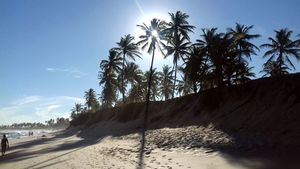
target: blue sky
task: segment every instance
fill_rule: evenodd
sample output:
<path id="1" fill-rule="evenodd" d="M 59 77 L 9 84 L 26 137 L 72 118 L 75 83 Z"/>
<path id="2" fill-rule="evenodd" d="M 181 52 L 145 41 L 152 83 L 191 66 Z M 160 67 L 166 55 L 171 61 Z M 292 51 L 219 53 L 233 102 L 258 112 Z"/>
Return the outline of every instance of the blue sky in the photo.
<path id="1" fill-rule="evenodd" d="M 232 27 L 237 22 L 247 25 L 255 25 L 253 32 L 263 35 L 260 39 L 253 41 L 258 45 L 267 42 L 267 37 L 274 35 L 273 30 L 286 27 L 291 28 L 295 33 L 300 34 L 300 0 L 286 0 L 282 1 L 270 0 L 253 0 L 249 1 L 231 0 L 162 0 L 149 1 L 145 0 L 91 0 L 87 1 L 83 0 L 0 0 L 0 7 L 0 91 L 0 124 L 10 124 L 14 122 L 32 121 L 43 122 L 50 118 L 55 118 L 59 116 L 68 117 L 70 110 L 75 102 L 83 102 L 83 92 L 92 87 L 99 93 L 98 79 L 99 63 L 101 59 L 105 59 L 110 48 L 115 47 L 115 42 L 119 41 L 120 37 L 129 33 L 138 34 L 136 25 L 152 17 L 167 19 L 169 12 L 183 11 L 190 15 L 190 23 L 197 27 L 191 39 L 196 40 L 200 34 L 200 28 L 218 27 L 220 31 L 225 31 L 227 27 Z M 262 52 L 252 58 L 252 65 L 257 74 L 265 60 L 261 58 Z M 138 62 L 143 70 L 149 69 L 150 57 L 146 55 Z M 158 56 L 154 65 L 159 68 L 164 64 L 171 64 L 171 59 L 164 60 Z M 300 70 L 300 63 L 295 61 L 296 71 Z"/>

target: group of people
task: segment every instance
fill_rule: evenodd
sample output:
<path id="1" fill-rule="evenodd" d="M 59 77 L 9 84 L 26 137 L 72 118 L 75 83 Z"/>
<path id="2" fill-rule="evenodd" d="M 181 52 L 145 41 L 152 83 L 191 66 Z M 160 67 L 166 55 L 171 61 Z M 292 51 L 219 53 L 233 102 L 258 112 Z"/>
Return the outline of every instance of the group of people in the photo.
<path id="1" fill-rule="evenodd" d="M 10 148 L 9 147 L 9 143 L 7 138 L 5 134 L 3 134 L 3 137 L 1 141 L 1 146 L 2 156 L 4 156 L 6 151 L 6 149 Z"/>

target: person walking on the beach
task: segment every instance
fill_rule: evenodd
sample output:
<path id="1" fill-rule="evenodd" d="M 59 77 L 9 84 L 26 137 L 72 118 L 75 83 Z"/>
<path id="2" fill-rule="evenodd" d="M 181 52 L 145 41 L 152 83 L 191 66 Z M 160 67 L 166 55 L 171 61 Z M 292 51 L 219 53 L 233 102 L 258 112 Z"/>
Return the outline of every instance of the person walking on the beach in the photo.
<path id="1" fill-rule="evenodd" d="M 3 134 L 3 137 L 1 142 L 2 152 L 2 156 L 4 156 L 6 151 L 6 148 L 9 148 L 9 144 L 8 139 L 7 139 L 5 134 Z"/>

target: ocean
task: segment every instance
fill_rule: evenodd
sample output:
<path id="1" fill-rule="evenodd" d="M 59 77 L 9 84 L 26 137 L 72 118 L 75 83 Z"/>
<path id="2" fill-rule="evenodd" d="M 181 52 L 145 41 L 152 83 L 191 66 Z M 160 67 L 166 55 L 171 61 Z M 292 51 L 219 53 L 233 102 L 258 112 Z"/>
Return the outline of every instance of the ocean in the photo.
<path id="1" fill-rule="evenodd" d="M 29 136 L 29 132 L 33 132 L 33 136 L 42 135 L 47 133 L 56 131 L 57 130 L 45 129 L 31 129 L 33 130 L 27 129 L 20 129 L 12 130 L 14 129 L 1 130 L 0 128 L 0 138 L 2 138 L 3 134 L 6 134 L 6 137 L 9 139 L 19 139 L 24 137 L 28 137 Z"/>

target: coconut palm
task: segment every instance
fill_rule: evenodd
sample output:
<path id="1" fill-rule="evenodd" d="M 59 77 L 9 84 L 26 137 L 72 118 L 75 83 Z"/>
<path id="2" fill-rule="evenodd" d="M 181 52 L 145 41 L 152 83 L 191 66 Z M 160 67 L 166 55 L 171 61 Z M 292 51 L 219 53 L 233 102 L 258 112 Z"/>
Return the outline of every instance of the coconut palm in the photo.
<path id="1" fill-rule="evenodd" d="M 108 60 L 102 60 L 100 63 L 100 69 L 105 71 L 107 70 L 108 72 L 106 73 L 118 73 L 122 70 L 121 68 L 122 62 L 122 58 L 119 56 L 117 51 L 113 49 L 110 49 L 109 52 Z"/>
<path id="2" fill-rule="evenodd" d="M 277 59 L 280 69 L 281 74 L 284 74 L 284 66 L 291 66 L 294 70 L 295 68 L 289 57 L 293 57 L 297 59 L 298 60 L 300 60 L 300 55 L 299 40 L 292 40 L 291 37 L 293 31 L 290 30 L 286 28 L 285 29 L 275 30 L 276 36 L 275 34 L 275 39 L 271 37 L 267 38 L 272 42 L 270 43 L 264 44 L 259 47 L 264 48 L 268 48 L 269 50 L 265 52 L 264 57 L 270 56 L 271 57 L 267 60 L 266 65 L 270 62 L 274 60 L 277 55 Z"/>
<path id="3" fill-rule="evenodd" d="M 249 68 L 248 63 L 242 63 L 244 62 L 237 64 L 235 69 L 237 72 L 235 73 L 239 74 L 238 78 L 234 79 L 234 80 L 236 84 L 242 84 L 246 82 L 252 80 L 250 79 L 255 77 L 255 73 L 252 72 L 252 69 L 255 67 L 250 67 Z"/>
<path id="4" fill-rule="evenodd" d="M 132 85 L 136 83 L 141 83 L 143 74 L 142 70 L 140 70 L 138 65 L 132 62 L 130 64 L 129 62 L 125 68 L 124 73 L 124 79 Z"/>
<path id="5" fill-rule="evenodd" d="M 144 100 L 139 97 L 139 95 L 143 93 L 139 93 L 141 88 L 141 84 L 143 80 L 143 74 L 142 70 L 140 70 L 138 65 L 134 63 L 131 62 L 130 64 L 129 62 L 125 68 L 124 73 L 125 85 L 128 83 L 130 83 L 131 87 L 129 93 L 128 99 L 124 99 L 126 100 L 124 101 L 133 102 Z"/>
<path id="6" fill-rule="evenodd" d="M 171 21 L 167 24 L 167 28 L 163 31 L 169 36 L 167 37 L 174 37 L 175 39 L 179 39 L 180 34 L 181 35 L 187 39 L 189 40 L 189 38 L 188 33 L 193 32 L 193 30 L 195 27 L 189 24 L 190 23 L 186 20 L 190 17 L 187 14 L 180 11 L 178 11 L 174 14 L 175 13 L 169 13 L 170 17 L 171 17 Z"/>
<path id="7" fill-rule="evenodd" d="M 160 81 L 160 84 L 159 89 L 160 93 L 164 98 L 165 100 L 169 99 L 172 94 L 172 89 L 173 75 L 172 77 L 173 72 L 172 68 L 170 66 L 166 65 L 164 65 L 162 70 L 163 71 L 158 73 Z"/>
<path id="8" fill-rule="evenodd" d="M 254 27 L 253 25 L 249 26 L 242 25 L 238 23 L 237 22 L 235 28 L 228 28 L 228 32 L 232 37 L 234 40 L 234 44 L 238 51 L 238 58 L 239 62 L 245 62 L 244 58 L 242 57 L 244 56 L 247 58 L 251 59 L 251 55 L 256 55 L 255 49 L 259 51 L 259 48 L 257 46 L 250 42 L 252 40 L 260 37 L 260 35 L 258 34 L 251 34 L 249 33 L 252 28 Z"/>
<path id="9" fill-rule="evenodd" d="M 147 128 L 148 113 L 149 109 L 150 95 L 151 84 L 153 71 L 153 64 L 155 53 L 155 51 L 157 48 L 162 52 L 160 45 L 163 42 L 161 42 L 164 38 L 164 36 L 162 32 L 165 28 L 165 22 L 161 21 L 158 19 L 152 19 L 150 24 L 148 27 L 144 22 L 143 25 L 136 25 L 139 27 L 146 33 L 138 37 L 141 39 L 138 43 L 138 45 L 142 45 L 141 49 L 145 50 L 144 49 L 148 48 L 147 52 L 152 55 L 151 64 L 149 72 L 148 86 L 147 90 L 146 105 L 146 110 L 144 116 L 143 126 L 142 139 L 140 159 L 140 163 L 142 166 L 143 162 L 145 141 L 145 132 Z"/>
<path id="10" fill-rule="evenodd" d="M 82 108 L 82 104 L 78 103 L 75 103 L 74 107 L 71 109 L 71 119 L 76 119 L 80 113 L 81 113 L 83 109 Z"/>
<path id="11" fill-rule="evenodd" d="M 180 59 L 187 53 L 188 48 L 190 44 L 189 39 L 190 39 L 188 33 L 193 32 L 194 26 L 190 25 L 188 21 L 187 20 L 190 16 L 185 13 L 180 12 L 182 11 L 178 11 L 174 14 L 175 13 L 169 13 L 171 20 L 167 25 L 167 28 L 163 31 L 166 33 L 168 45 L 164 47 L 166 48 L 168 52 L 166 56 L 174 55 L 173 56 L 173 71 L 175 75 L 173 88 L 172 98 L 174 98 L 176 82 L 177 74 L 177 68 L 178 70 L 177 64 Z"/>
<path id="12" fill-rule="evenodd" d="M 135 61 L 135 59 L 136 57 L 141 58 L 141 54 L 137 45 L 134 41 L 134 37 L 129 34 L 121 38 L 120 42 L 117 43 L 118 47 L 114 48 L 115 50 L 119 52 L 120 55 L 123 55 L 122 61 L 122 65 L 121 82 L 122 82 L 121 87 L 122 99 L 124 103 L 125 95 L 125 91 L 124 89 L 126 88 L 124 84 L 124 71 L 125 67 L 126 57 Z"/>
<path id="13" fill-rule="evenodd" d="M 155 101 L 160 95 L 159 89 L 160 83 L 160 79 L 161 81 L 160 76 L 161 72 L 156 71 L 156 68 L 154 68 L 152 72 L 151 88 L 150 93 L 151 93 L 150 96 L 150 100 L 151 100 Z M 144 79 L 146 79 L 147 81 L 144 81 L 144 84 L 148 83 L 149 75 L 150 77 L 150 73 L 149 71 L 145 71 L 144 75 Z M 147 85 L 143 85 L 144 87 Z"/>
<path id="14" fill-rule="evenodd" d="M 269 76 L 273 77 L 280 76 L 286 74 L 288 74 L 288 70 L 290 70 L 290 68 L 289 68 L 285 65 L 281 66 L 279 62 L 277 61 L 269 61 L 271 62 L 266 62 L 263 66 L 263 70 L 259 72 L 264 73 L 266 73 L 262 76 L 264 77 Z"/>
<path id="15" fill-rule="evenodd" d="M 184 58 L 184 62 L 182 70 L 182 72 L 184 75 L 184 79 L 185 79 L 191 83 L 192 83 L 194 92 L 195 94 L 198 90 L 198 84 L 200 84 L 200 89 L 202 89 L 203 80 L 206 73 L 210 67 L 208 63 L 208 58 L 203 49 L 198 46 L 194 45 L 189 49 L 189 56 L 188 54 L 186 58 Z"/>
<path id="16" fill-rule="evenodd" d="M 193 92 L 193 88 L 192 84 L 189 80 L 184 78 L 184 77 L 181 78 L 184 80 L 178 80 L 178 84 L 176 86 L 178 95 L 180 96 L 184 96 L 192 93 Z"/>
<path id="17" fill-rule="evenodd" d="M 116 73 L 119 73 L 121 71 L 122 59 L 118 54 L 117 50 L 111 49 L 109 52 L 108 60 L 102 60 L 100 64 L 101 71 L 99 73 L 99 78 L 100 80 L 99 85 L 104 87 L 103 88 L 101 95 L 101 99 L 103 103 L 104 107 L 108 107 L 112 106 L 113 101 L 117 100 L 116 99 L 117 86 L 118 86 L 117 80 Z"/>
<path id="18" fill-rule="evenodd" d="M 232 47 L 232 39 L 229 34 L 217 33 L 217 28 L 214 28 L 210 29 L 202 29 L 203 34 L 201 35 L 203 39 L 197 40 L 197 41 L 196 45 L 202 48 L 202 49 L 208 57 L 214 68 L 213 69 L 214 74 L 217 79 L 217 83 L 219 87 L 224 85 L 224 80 L 223 82 L 224 76 L 223 67 L 226 63 L 226 59 L 231 57 L 232 58 L 236 53 L 236 52 Z"/>
<path id="19" fill-rule="evenodd" d="M 85 96 L 84 94 L 85 102 L 86 105 L 89 111 L 90 110 L 94 107 L 95 107 L 95 106 L 97 102 L 96 96 L 96 92 L 91 88 L 89 90 L 85 91 Z"/>
<path id="20" fill-rule="evenodd" d="M 190 42 L 183 36 L 180 35 L 178 38 L 172 37 L 171 36 L 168 40 L 168 44 L 166 45 L 163 44 L 164 47 L 167 51 L 167 53 L 165 57 L 169 56 L 173 56 L 173 61 L 174 79 L 173 90 L 172 94 L 172 98 L 174 98 L 176 83 L 177 77 L 177 73 L 178 67 L 177 65 L 179 60 L 182 59 L 183 59 L 184 55 L 188 55 L 188 51 L 190 46 Z"/>
<path id="21" fill-rule="evenodd" d="M 162 42 L 164 39 L 165 38 L 163 32 L 162 34 L 162 30 L 164 30 L 166 25 L 164 21 L 159 21 L 161 20 L 155 18 L 151 20 L 150 26 L 147 26 L 144 22 L 143 25 L 136 25 L 139 27 L 146 33 L 138 38 L 142 39 L 138 42 L 138 45 L 142 45 L 142 47 L 141 47 L 143 50 L 147 48 L 148 48 L 147 52 L 150 54 L 152 54 L 151 67 L 150 65 L 149 75 L 148 86 L 147 99 L 146 101 L 148 106 L 149 102 L 151 85 L 153 70 L 153 64 L 155 53 L 156 48 L 157 48 L 162 52 L 161 46 Z"/>

